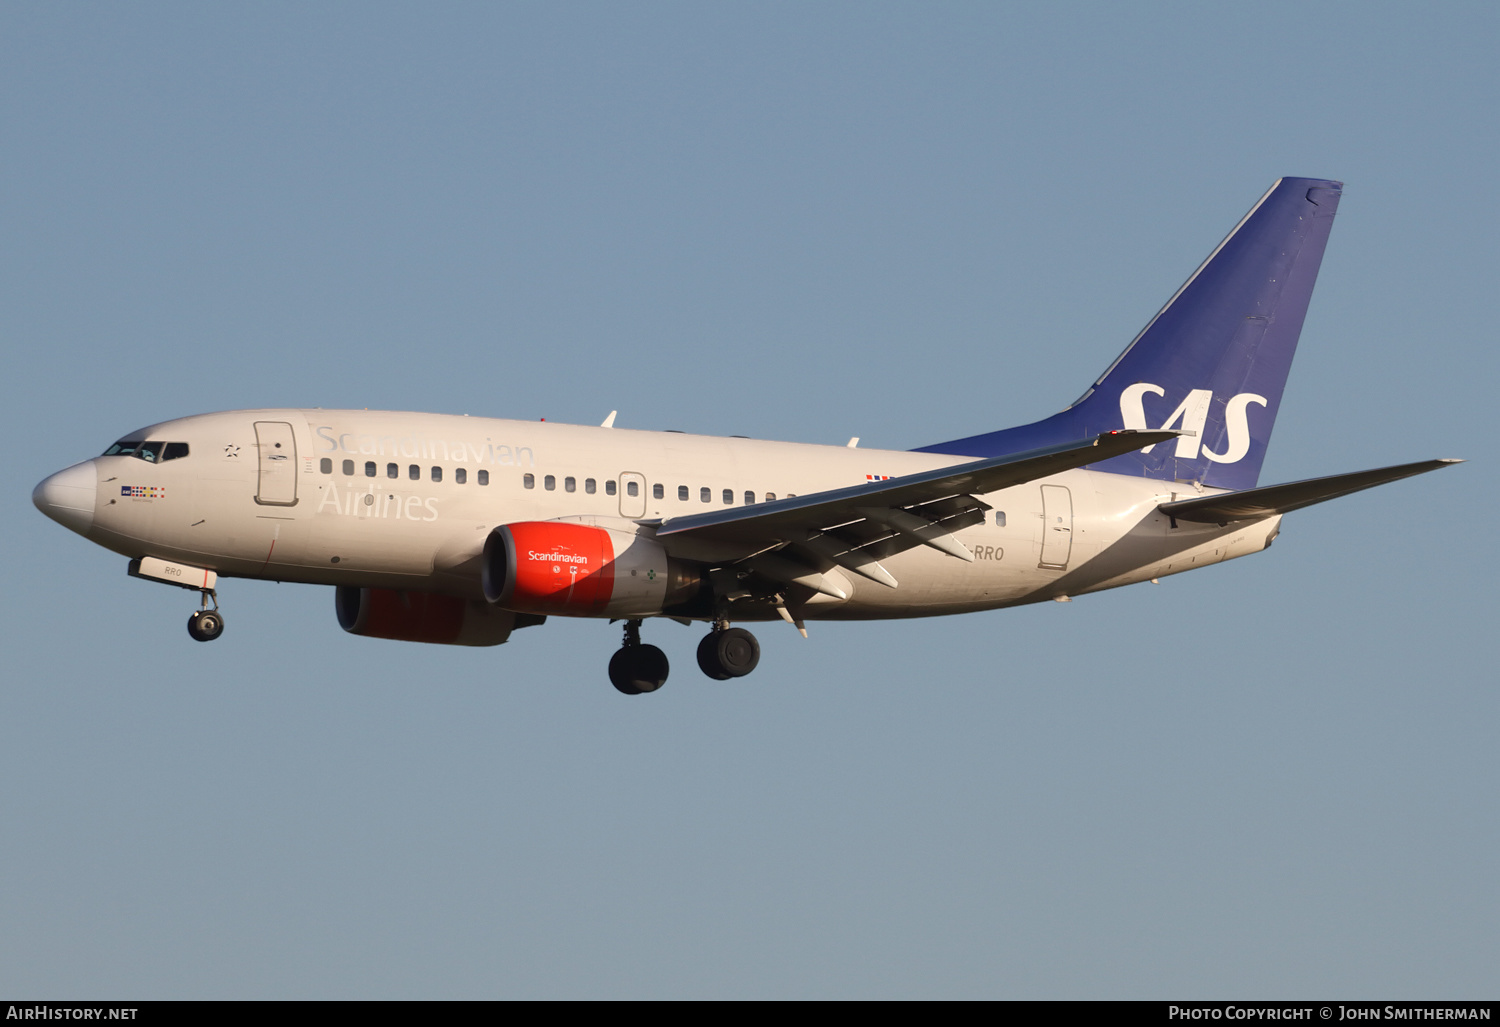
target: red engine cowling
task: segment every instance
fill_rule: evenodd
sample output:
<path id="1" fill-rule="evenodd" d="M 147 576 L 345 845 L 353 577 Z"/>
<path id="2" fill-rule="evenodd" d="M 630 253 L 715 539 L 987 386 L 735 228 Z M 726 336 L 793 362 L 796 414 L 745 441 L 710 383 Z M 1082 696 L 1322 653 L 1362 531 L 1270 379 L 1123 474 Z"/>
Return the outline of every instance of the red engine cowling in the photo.
<path id="1" fill-rule="evenodd" d="M 495 528 L 486 540 L 482 565 L 482 583 L 486 599 L 502 608 L 531 613 L 588 616 L 630 617 L 655 615 L 682 595 L 694 592 L 700 584 L 696 566 L 669 558 L 663 546 L 649 538 L 625 531 L 571 522 L 517 522 Z"/>
<path id="2" fill-rule="evenodd" d="M 395 640 L 471 646 L 489 646 L 503 644 L 517 624 L 517 614 L 482 602 L 426 592 L 345 586 L 338 586 L 335 595 L 337 616 L 341 627 L 352 634 Z"/>

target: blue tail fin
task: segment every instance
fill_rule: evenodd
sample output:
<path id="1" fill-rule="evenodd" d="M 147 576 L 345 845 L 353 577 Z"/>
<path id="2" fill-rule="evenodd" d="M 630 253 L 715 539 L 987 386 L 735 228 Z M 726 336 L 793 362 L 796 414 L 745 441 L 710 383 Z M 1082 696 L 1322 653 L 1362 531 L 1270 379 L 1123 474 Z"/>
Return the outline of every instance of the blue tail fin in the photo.
<path id="1" fill-rule="evenodd" d="M 925 447 L 918 451 L 991 458 L 1124 428 L 1176 429 L 1195 433 L 1142 451 L 1100 462 L 1092 469 L 1238 490 L 1255 487 L 1343 185 L 1329 180 L 1287 178 L 1279 179 L 1080 400 L 1061 413 L 1032 424 Z"/>

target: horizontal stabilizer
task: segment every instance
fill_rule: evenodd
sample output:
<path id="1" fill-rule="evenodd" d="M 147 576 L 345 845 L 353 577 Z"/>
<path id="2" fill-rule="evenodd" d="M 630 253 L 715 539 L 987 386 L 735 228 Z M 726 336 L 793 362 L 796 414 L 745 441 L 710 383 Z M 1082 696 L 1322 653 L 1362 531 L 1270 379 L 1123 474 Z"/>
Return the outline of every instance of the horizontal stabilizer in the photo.
<path id="1" fill-rule="evenodd" d="M 1307 480 L 1219 495 L 1160 504 L 1159 509 L 1176 520 L 1223 524 L 1241 520 L 1251 520 L 1289 512 L 1366 489 L 1462 462 L 1456 459 L 1438 459 Z"/>

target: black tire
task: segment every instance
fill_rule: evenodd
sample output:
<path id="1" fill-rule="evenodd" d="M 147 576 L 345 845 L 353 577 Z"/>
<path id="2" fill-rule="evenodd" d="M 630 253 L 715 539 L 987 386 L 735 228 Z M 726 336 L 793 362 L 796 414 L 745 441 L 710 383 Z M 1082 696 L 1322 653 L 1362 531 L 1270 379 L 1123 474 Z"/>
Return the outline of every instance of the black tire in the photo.
<path id="1" fill-rule="evenodd" d="M 758 665 L 760 657 L 760 647 L 754 635 L 745 629 L 737 628 L 731 628 L 719 633 L 716 647 L 720 666 L 732 677 L 742 677 L 751 673 Z"/>
<path id="2" fill-rule="evenodd" d="M 696 654 L 698 664 L 703 673 L 711 679 L 720 681 L 727 680 L 732 676 L 720 665 L 717 653 L 717 631 L 703 637 L 698 646 Z"/>
<path id="3" fill-rule="evenodd" d="M 760 648 L 754 635 L 745 629 L 729 628 L 708 634 L 699 644 L 697 654 L 700 667 L 707 676 L 716 680 L 725 680 L 748 675 L 757 667 L 760 656 Z"/>
<path id="4" fill-rule="evenodd" d="M 608 672 L 611 683 L 621 693 L 627 695 L 641 695 L 641 690 L 634 685 L 630 663 L 629 650 L 622 648 L 611 657 L 608 667 Z"/>
<path id="5" fill-rule="evenodd" d="M 221 614 L 214 610 L 200 610 L 191 615 L 188 622 L 188 632 L 195 641 L 205 642 L 214 640 L 222 635 L 224 628 L 224 621 Z"/>
<path id="6" fill-rule="evenodd" d="M 669 663 L 664 652 L 656 646 L 643 644 L 621 648 L 612 656 L 609 665 L 609 677 L 615 688 L 624 694 L 635 695 L 657 691 L 665 682 L 669 673 Z"/>

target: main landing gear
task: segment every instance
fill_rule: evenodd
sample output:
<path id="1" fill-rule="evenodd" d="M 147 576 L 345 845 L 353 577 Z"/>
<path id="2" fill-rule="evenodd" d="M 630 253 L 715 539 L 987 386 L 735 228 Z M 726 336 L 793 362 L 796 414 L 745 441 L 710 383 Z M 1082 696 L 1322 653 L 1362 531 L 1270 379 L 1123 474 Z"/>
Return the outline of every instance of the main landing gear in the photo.
<path id="1" fill-rule="evenodd" d="M 202 590 L 202 608 L 191 615 L 188 620 L 187 631 L 195 641 L 205 642 L 215 640 L 224 632 L 224 619 L 218 609 L 216 594 L 212 589 Z M 214 604 L 213 609 L 208 609 L 208 603 L 211 598 Z"/>
<path id="2" fill-rule="evenodd" d="M 626 620 L 623 644 L 609 662 L 609 677 L 615 688 L 624 694 L 633 695 L 654 692 L 667 680 L 670 665 L 665 654 L 659 647 L 642 643 L 640 639 L 640 619 Z"/>
<path id="3" fill-rule="evenodd" d="M 658 647 L 642 643 L 640 637 L 641 619 L 632 619 L 625 622 L 623 645 L 609 661 L 609 677 L 615 688 L 624 694 L 635 695 L 657 691 L 665 682 L 669 671 L 668 657 Z M 742 677 L 752 672 L 759 663 L 760 648 L 755 636 L 745 629 L 731 627 L 723 620 L 715 624 L 714 630 L 702 639 L 697 649 L 697 660 L 700 668 L 710 679 L 721 680 Z"/>
<path id="4" fill-rule="evenodd" d="M 720 621 L 712 632 L 703 638 L 697 648 L 697 661 L 704 674 L 715 680 L 726 680 L 747 675 L 757 667 L 760 656 L 760 647 L 754 635 L 745 629 L 728 627 L 726 622 Z"/>

